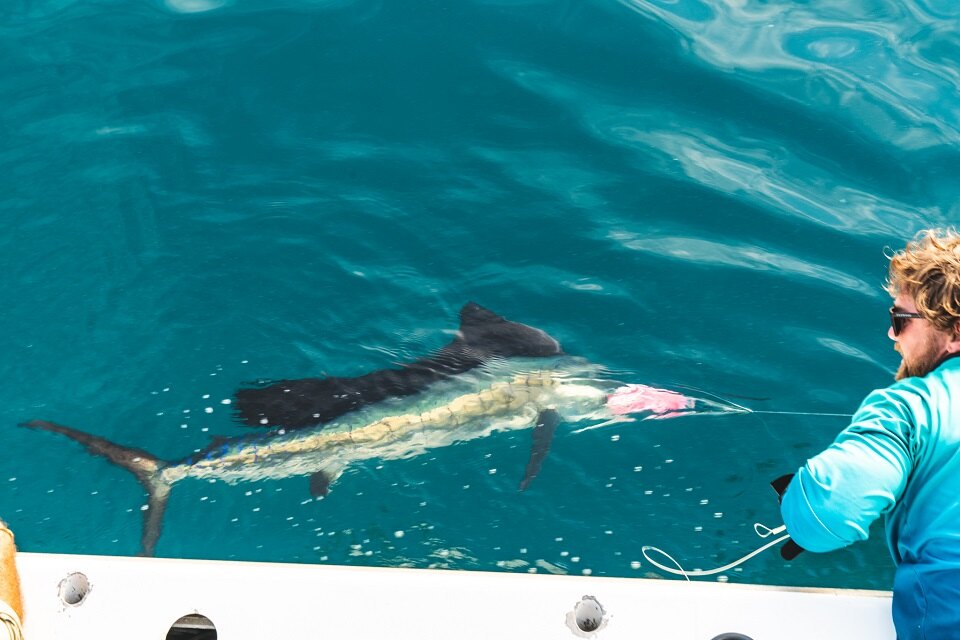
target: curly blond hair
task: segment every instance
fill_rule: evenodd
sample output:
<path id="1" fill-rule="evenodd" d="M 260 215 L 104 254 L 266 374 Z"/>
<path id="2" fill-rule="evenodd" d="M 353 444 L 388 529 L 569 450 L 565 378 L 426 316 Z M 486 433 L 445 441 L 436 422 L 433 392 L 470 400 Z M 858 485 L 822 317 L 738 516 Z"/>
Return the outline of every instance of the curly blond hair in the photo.
<path id="1" fill-rule="evenodd" d="M 952 330 L 960 320 L 960 235 L 952 228 L 942 229 L 930 229 L 919 232 L 907 245 L 905 249 L 895 252 L 890 258 L 889 271 L 885 289 L 894 297 L 903 292 L 914 298 L 918 313 L 941 330 Z"/>

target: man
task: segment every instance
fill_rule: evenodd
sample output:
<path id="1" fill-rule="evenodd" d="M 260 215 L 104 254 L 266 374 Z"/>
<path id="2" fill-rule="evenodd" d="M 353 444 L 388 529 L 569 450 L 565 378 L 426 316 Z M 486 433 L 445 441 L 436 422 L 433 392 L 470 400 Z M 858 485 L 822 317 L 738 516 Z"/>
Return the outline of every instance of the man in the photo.
<path id="1" fill-rule="evenodd" d="M 902 359 L 894 385 L 869 393 L 847 427 L 829 448 L 808 461 L 793 478 L 783 496 L 781 510 L 788 532 L 799 547 L 816 552 L 831 551 L 867 538 L 869 525 L 880 515 L 885 515 L 887 541 L 897 567 L 893 588 L 893 618 L 899 640 L 960 640 L 960 358 L 955 358 L 960 352 L 960 236 L 954 230 L 927 230 L 891 257 L 887 289 L 894 298 L 888 335 Z"/>
<path id="2" fill-rule="evenodd" d="M 0 519 L 0 640 L 22 640 L 21 622 L 23 615 L 19 579 L 15 562 L 16 548 L 13 534 Z"/>

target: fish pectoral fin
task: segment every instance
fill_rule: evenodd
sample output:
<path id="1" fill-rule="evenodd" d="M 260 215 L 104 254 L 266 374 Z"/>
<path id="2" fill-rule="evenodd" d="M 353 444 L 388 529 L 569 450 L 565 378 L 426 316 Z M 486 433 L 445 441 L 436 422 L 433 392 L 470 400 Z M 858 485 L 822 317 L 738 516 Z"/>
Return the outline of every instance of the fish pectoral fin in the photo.
<path id="1" fill-rule="evenodd" d="M 326 497 L 329 493 L 330 487 L 339 477 L 342 473 L 342 469 L 326 469 L 315 472 L 309 476 L 309 487 L 311 495 L 316 498 Z"/>
<path id="2" fill-rule="evenodd" d="M 538 474 L 547 455 L 555 432 L 562 419 L 559 413 L 554 409 L 545 409 L 539 413 L 533 433 L 531 452 L 529 460 L 526 467 L 524 476 L 519 486 L 519 491 L 524 491 Z"/>

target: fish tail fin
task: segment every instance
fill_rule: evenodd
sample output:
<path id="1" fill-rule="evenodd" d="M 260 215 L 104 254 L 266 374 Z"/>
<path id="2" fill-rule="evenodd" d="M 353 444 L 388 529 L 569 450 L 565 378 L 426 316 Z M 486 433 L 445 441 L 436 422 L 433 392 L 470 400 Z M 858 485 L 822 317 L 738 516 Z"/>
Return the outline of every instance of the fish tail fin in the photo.
<path id="1" fill-rule="evenodd" d="M 107 458 L 110 462 L 131 472 L 148 492 L 148 502 L 143 511 L 143 531 L 141 541 L 141 555 L 152 556 L 161 531 L 163 517 L 172 484 L 162 478 L 161 472 L 168 463 L 141 449 L 122 446 L 100 437 L 66 426 L 43 420 L 33 420 L 19 425 L 28 428 L 61 434 L 83 445 L 91 454 Z"/>

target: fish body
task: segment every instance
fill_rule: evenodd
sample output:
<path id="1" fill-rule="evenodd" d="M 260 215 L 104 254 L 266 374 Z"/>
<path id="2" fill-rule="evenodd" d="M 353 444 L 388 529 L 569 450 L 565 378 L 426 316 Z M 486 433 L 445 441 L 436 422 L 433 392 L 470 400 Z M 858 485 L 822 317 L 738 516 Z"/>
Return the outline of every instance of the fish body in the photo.
<path id="1" fill-rule="evenodd" d="M 147 491 L 148 501 L 143 510 L 142 555 L 154 555 L 169 495 L 175 483 L 190 479 L 236 483 L 306 476 L 313 496 L 324 497 L 349 465 L 369 461 L 413 458 L 427 451 L 484 437 L 499 431 L 532 429 L 531 451 L 519 488 L 523 491 L 540 471 L 559 423 L 593 421 L 581 431 L 633 419 L 625 415 L 646 412 L 646 417 L 666 417 L 700 412 L 697 408 L 726 412 L 731 408 L 642 385 L 619 386 L 603 377 L 603 369 L 583 359 L 565 355 L 558 341 L 542 330 L 508 320 L 472 302 L 462 308 L 456 338 L 438 352 L 397 369 L 382 369 L 354 378 L 338 377 L 281 381 L 260 389 L 244 389 L 237 393 L 238 419 L 247 426 L 274 426 L 271 431 L 242 437 L 218 439 L 204 450 L 177 461 L 165 461 L 144 450 L 121 445 L 84 431 L 45 420 L 31 420 L 21 426 L 63 435 L 134 474 Z"/>
<path id="2" fill-rule="evenodd" d="M 310 429 L 278 430 L 264 436 L 227 441 L 189 458 L 162 467 L 159 471 L 163 482 L 171 485 L 185 478 L 212 479 L 233 483 L 325 473 L 332 483 L 349 464 L 374 459 L 385 460 L 410 458 L 434 449 L 487 436 L 498 431 L 531 428 L 542 411 L 552 407 L 569 419 L 580 419 L 585 415 L 598 418 L 609 416 L 604 407 L 607 394 L 603 382 L 597 380 L 586 383 L 579 375 L 597 370 L 579 358 L 566 357 L 547 363 L 552 366 L 529 369 L 520 368 L 514 374 L 482 367 L 478 374 L 458 381 L 443 393 L 407 402 L 385 403 L 374 410 L 356 412 L 341 422 Z"/>
<path id="3" fill-rule="evenodd" d="M 147 490 L 141 554 L 152 556 L 162 528 L 162 520 L 171 489 L 176 483 L 190 478 L 235 483 L 309 476 L 311 493 L 322 498 L 348 465 L 361 461 L 411 458 L 433 449 L 488 436 L 494 432 L 534 428 L 534 442 L 521 487 L 525 488 L 539 471 L 557 424 L 562 420 L 606 419 L 612 416 L 605 404 L 611 383 L 596 377 L 601 369 L 580 358 L 563 356 L 555 358 L 528 360 L 494 360 L 466 374 L 438 382 L 429 392 L 406 398 L 394 398 L 346 415 L 338 422 L 306 429 L 280 429 L 264 434 L 222 440 L 196 454 L 175 462 L 166 462 L 141 449 L 126 447 L 89 433 L 49 421 L 33 420 L 21 426 L 64 435 L 134 474 Z"/>

